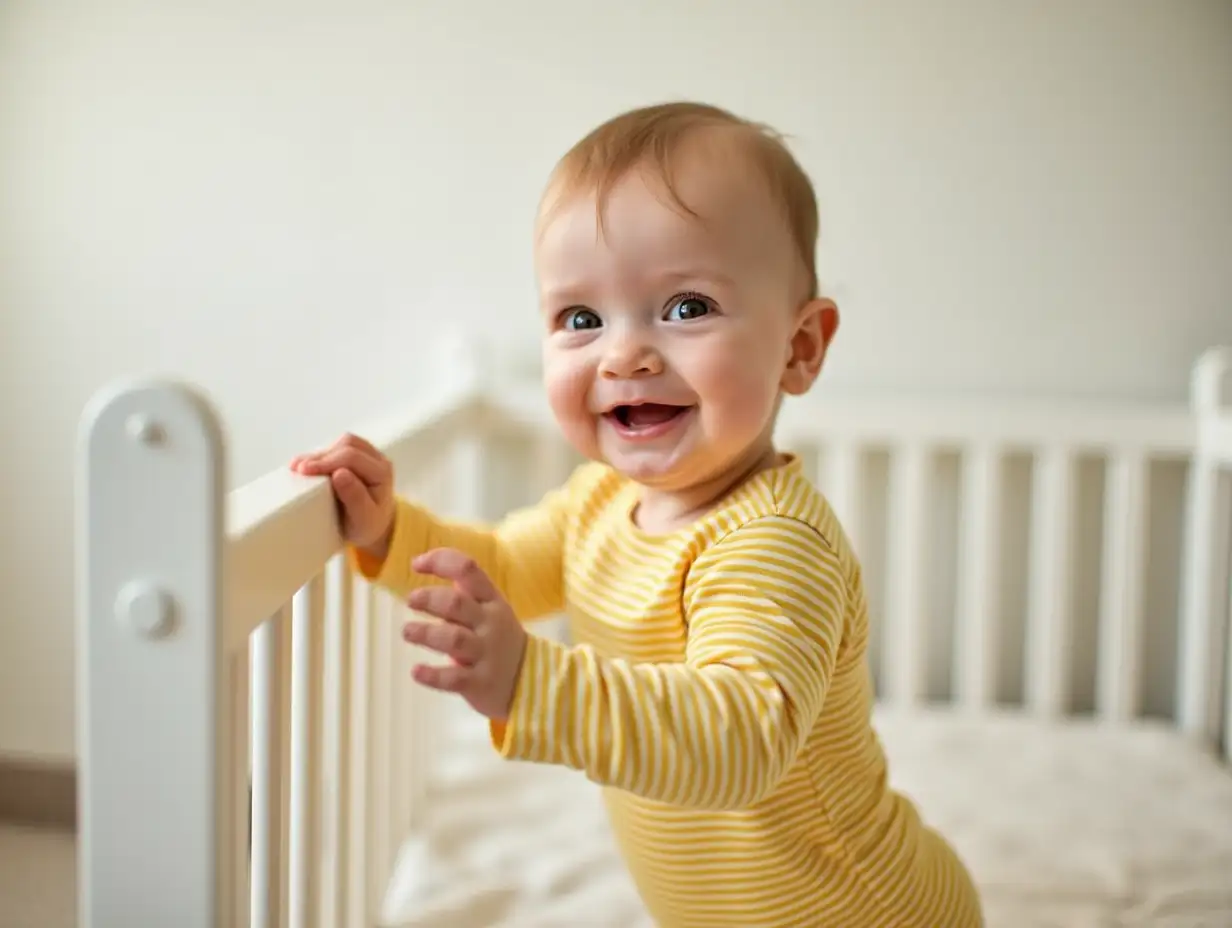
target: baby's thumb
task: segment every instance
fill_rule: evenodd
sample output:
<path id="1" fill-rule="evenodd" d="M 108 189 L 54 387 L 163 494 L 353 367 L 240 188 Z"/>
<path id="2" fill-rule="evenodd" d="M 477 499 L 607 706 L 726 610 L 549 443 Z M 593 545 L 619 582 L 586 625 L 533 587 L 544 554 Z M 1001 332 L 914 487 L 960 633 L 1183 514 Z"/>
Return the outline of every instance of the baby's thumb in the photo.
<path id="1" fill-rule="evenodd" d="M 362 526 L 374 520 L 378 513 L 376 504 L 363 482 L 351 470 L 341 469 L 334 472 L 331 479 L 336 494 L 344 509 L 348 522 L 353 526 Z"/>

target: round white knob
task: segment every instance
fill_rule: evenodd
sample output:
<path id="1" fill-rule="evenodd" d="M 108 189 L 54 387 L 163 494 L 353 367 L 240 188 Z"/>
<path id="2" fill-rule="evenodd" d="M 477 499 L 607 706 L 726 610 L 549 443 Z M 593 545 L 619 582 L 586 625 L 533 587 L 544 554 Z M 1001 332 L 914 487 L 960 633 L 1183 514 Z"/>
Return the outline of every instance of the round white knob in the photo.
<path id="1" fill-rule="evenodd" d="M 133 581 L 121 589 L 116 602 L 116 615 L 119 620 L 141 636 L 149 638 L 158 638 L 167 634 L 171 629 L 173 609 L 172 599 L 166 592 L 154 585 L 143 581 Z"/>
<path id="2" fill-rule="evenodd" d="M 155 445 L 161 442 L 163 435 L 162 429 L 157 422 L 142 414 L 134 414 L 126 421 L 126 427 L 130 437 L 139 442 L 148 445 Z"/>

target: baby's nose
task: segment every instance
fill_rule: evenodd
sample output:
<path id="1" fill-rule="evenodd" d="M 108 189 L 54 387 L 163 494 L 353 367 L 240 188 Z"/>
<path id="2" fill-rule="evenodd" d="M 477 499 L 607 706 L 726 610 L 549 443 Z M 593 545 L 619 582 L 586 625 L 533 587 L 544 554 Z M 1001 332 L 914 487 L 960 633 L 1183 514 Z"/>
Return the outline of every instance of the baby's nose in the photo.
<path id="1" fill-rule="evenodd" d="M 601 376 L 616 379 L 655 375 L 663 371 L 664 366 L 662 357 L 654 347 L 638 340 L 626 338 L 612 344 L 604 354 L 600 367 Z"/>

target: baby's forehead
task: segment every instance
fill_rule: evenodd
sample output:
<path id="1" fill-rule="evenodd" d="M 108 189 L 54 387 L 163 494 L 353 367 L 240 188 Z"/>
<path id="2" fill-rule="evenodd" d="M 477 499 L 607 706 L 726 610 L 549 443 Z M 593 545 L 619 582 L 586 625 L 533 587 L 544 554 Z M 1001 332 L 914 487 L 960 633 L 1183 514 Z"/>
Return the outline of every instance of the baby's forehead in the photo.
<path id="1" fill-rule="evenodd" d="M 562 173 L 552 177 L 541 201 L 536 224 L 538 239 L 566 210 L 585 209 L 595 216 L 600 235 L 615 225 L 652 221 L 647 210 L 673 214 L 668 220 L 682 229 L 713 239 L 716 245 L 743 246 L 756 245 L 792 248 L 787 214 L 754 154 L 737 139 L 716 130 L 691 136 L 661 158 L 647 156 L 619 171 L 596 175 Z"/>
<path id="2" fill-rule="evenodd" d="M 722 248 L 721 258 L 741 261 L 773 274 L 795 278 L 806 296 L 816 295 L 815 250 L 818 229 L 816 201 L 811 182 L 776 132 L 731 117 L 697 116 L 696 109 L 668 110 L 622 117 L 590 133 L 558 162 L 542 197 L 535 225 L 536 263 L 572 263 L 595 250 L 625 255 L 631 242 L 638 256 L 659 262 L 652 247 L 696 249 L 710 243 Z"/>
<path id="3" fill-rule="evenodd" d="M 669 195 L 675 206 L 695 211 L 702 207 L 729 202 L 736 197 L 745 197 L 761 208 L 774 208 L 767 169 L 747 135 L 731 127 L 718 126 L 698 129 L 673 140 L 668 146 L 652 146 L 632 160 L 604 163 L 599 159 L 578 164 L 562 163 L 550 177 L 541 202 L 541 215 L 548 214 L 559 200 L 595 194 L 604 202 L 615 187 L 635 178 Z"/>

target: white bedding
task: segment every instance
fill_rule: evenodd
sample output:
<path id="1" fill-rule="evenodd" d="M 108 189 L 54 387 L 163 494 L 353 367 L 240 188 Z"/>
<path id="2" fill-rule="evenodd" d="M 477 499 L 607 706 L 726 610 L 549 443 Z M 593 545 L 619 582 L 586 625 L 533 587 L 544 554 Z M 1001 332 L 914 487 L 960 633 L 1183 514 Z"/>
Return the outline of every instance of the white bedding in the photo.
<path id="1" fill-rule="evenodd" d="M 880 711 L 876 720 L 890 759 L 893 782 L 916 799 L 926 819 L 943 829 L 970 865 L 983 892 L 990 928 L 1111 928 L 1115 926 L 1232 926 L 1232 771 L 1163 726 L 1149 723 L 1114 730 L 1083 720 L 1048 726 L 1011 712 L 971 719 L 947 710 Z M 596 788 L 581 775 L 562 769 L 498 761 L 487 744 L 485 727 L 473 717 L 449 709 L 425 840 L 408 840 L 389 888 L 385 913 L 389 924 L 438 928 L 651 928 L 614 850 Z"/>

